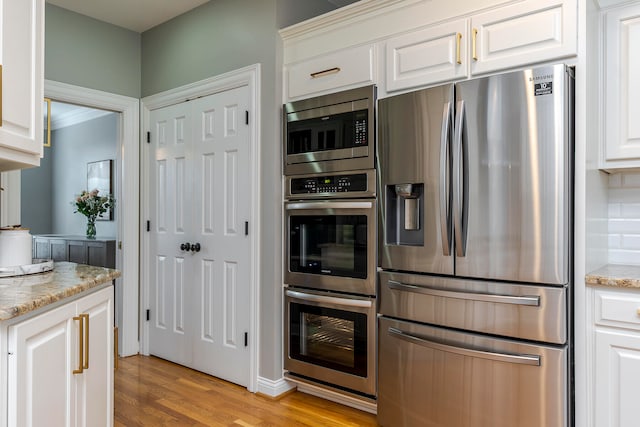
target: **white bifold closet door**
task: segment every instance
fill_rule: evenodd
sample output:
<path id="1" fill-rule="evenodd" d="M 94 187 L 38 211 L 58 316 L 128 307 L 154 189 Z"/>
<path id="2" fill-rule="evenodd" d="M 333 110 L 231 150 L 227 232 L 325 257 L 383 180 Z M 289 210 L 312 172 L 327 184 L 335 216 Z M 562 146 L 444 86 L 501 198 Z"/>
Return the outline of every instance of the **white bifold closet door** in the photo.
<path id="1" fill-rule="evenodd" d="M 249 127 L 245 121 L 245 113 L 248 109 L 249 91 L 245 86 L 185 102 L 150 111 L 151 157 L 148 170 L 150 187 L 150 304 L 149 349 L 151 354 L 247 387 L 249 379 L 249 352 L 248 347 L 250 283 L 250 240 L 246 234 L 245 223 L 250 217 Z M 197 243 L 199 251 L 192 249 Z"/>

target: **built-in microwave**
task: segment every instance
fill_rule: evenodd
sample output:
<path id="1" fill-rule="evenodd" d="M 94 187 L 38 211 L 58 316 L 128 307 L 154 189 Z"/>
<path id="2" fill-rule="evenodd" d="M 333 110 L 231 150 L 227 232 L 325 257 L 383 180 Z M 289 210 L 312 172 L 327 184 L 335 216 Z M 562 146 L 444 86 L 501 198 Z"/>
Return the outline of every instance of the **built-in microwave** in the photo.
<path id="1" fill-rule="evenodd" d="M 359 88 L 284 104 L 284 175 L 293 175 L 324 172 L 366 169 L 374 169 L 374 121 L 375 85 Z"/>

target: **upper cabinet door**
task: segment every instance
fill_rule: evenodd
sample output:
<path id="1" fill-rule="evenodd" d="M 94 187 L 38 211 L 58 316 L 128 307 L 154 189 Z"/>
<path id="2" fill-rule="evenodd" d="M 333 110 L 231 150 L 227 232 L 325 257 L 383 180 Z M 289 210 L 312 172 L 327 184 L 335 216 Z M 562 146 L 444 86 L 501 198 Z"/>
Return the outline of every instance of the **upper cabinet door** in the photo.
<path id="1" fill-rule="evenodd" d="M 18 169 L 39 164 L 39 159 L 42 153 L 43 125 L 42 105 L 43 97 L 43 52 L 44 0 L 0 0 L 1 15 L 0 28 L 0 63 L 2 67 L 2 93 L 0 137 L 0 170 Z"/>
<path id="2" fill-rule="evenodd" d="M 471 22 L 470 46 L 471 50 L 471 75 L 479 74 L 577 55 L 577 9 L 576 0 L 529 0 L 473 16 Z"/>
<path id="3" fill-rule="evenodd" d="M 467 74 L 469 57 L 467 53 L 468 38 L 467 33 L 467 19 L 462 19 L 445 24 L 431 27 L 399 36 L 391 39 L 386 44 L 386 90 L 390 92 L 397 90 L 466 78 Z"/>
<path id="4" fill-rule="evenodd" d="M 640 161 L 640 86 L 640 5 L 636 3 L 625 7 L 607 12 L 605 16 L 604 89 L 604 119 L 605 134 L 603 151 L 604 157 L 602 167 L 606 168 L 629 167 L 640 167 Z"/>

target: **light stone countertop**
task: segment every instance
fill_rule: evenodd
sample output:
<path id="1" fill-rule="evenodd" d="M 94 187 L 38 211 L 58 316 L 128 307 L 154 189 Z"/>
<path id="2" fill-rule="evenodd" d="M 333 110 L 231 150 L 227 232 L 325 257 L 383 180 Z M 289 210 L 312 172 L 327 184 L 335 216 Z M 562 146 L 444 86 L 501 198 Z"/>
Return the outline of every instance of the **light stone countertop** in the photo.
<path id="1" fill-rule="evenodd" d="M 10 319 L 28 313 L 37 309 L 73 296 L 89 289 L 96 287 L 120 277 L 121 273 L 117 270 L 106 268 L 66 262 L 56 262 L 52 271 L 44 273 L 21 276 L 0 278 L 0 321 Z"/>
<path id="2" fill-rule="evenodd" d="M 640 266 L 632 265 L 617 265 L 609 264 L 594 271 L 587 274 L 585 278 L 586 285 L 606 286 L 625 288 L 636 288 L 640 289 Z"/>

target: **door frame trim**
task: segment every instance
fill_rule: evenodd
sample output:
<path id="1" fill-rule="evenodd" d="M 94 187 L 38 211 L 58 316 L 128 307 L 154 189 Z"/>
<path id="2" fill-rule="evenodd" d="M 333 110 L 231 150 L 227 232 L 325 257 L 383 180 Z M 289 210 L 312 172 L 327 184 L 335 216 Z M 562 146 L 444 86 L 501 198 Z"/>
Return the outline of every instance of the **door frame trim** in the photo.
<path id="1" fill-rule="evenodd" d="M 139 266 L 138 260 L 139 252 L 139 174 L 139 100 L 135 98 L 50 80 L 44 80 L 44 96 L 57 101 L 66 102 L 120 113 L 117 163 L 121 166 L 118 171 L 116 188 L 120 187 L 120 199 L 116 204 L 116 214 L 118 221 L 118 239 L 122 244 L 122 249 L 116 249 L 116 267 L 123 274 L 115 283 L 121 291 L 115 306 L 120 306 L 117 322 L 119 326 L 119 355 L 124 356 L 135 355 L 139 352 L 138 331 L 138 288 Z"/>
<path id="2" fill-rule="evenodd" d="M 254 64 L 249 66 L 142 98 L 141 103 L 141 114 L 140 141 L 146 141 L 146 133 L 150 131 L 150 111 L 179 103 L 244 86 L 249 90 L 249 109 L 251 117 L 249 121 L 249 159 L 251 175 L 250 204 L 250 218 L 252 231 L 249 235 L 250 243 L 250 259 L 249 350 L 249 381 L 246 389 L 252 392 L 257 391 L 258 383 L 259 339 L 259 283 L 260 237 L 261 233 L 259 217 L 260 195 L 260 152 L 261 144 L 260 131 L 261 127 L 260 94 L 261 64 Z M 142 225 L 150 215 L 149 197 L 150 193 L 147 162 L 143 160 L 148 158 L 150 151 L 148 144 L 142 142 L 140 163 L 141 171 L 141 197 L 140 202 L 142 213 L 140 220 L 141 263 L 140 276 L 141 283 L 140 320 L 141 354 L 149 355 L 149 324 L 146 320 L 146 309 L 150 308 L 149 296 L 150 292 L 149 274 L 150 262 L 149 234 Z"/>

